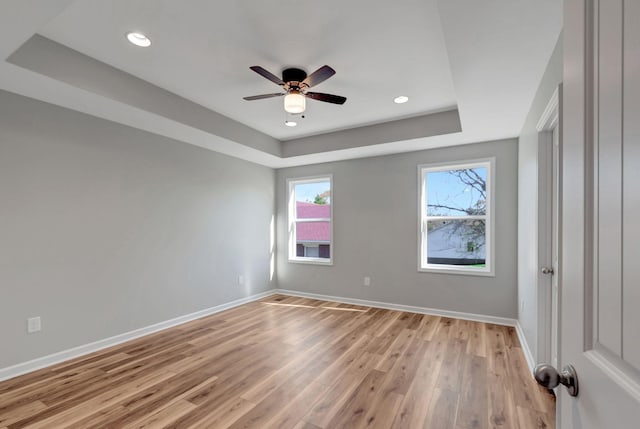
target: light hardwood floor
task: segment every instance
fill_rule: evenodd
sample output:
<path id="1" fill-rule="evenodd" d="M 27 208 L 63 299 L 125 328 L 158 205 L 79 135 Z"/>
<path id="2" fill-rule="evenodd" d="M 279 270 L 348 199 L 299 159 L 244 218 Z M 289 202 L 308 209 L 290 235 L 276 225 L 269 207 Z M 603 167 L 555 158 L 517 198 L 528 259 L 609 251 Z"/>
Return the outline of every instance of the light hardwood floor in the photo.
<path id="1" fill-rule="evenodd" d="M 537 385 L 529 374 L 514 328 L 474 322 L 276 295 L 84 357 L 0 383 L 0 428 L 285 428 L 306 429 L 329 428 L 502 428 L 507 429 L 554 428 L 555 398 Z"/>

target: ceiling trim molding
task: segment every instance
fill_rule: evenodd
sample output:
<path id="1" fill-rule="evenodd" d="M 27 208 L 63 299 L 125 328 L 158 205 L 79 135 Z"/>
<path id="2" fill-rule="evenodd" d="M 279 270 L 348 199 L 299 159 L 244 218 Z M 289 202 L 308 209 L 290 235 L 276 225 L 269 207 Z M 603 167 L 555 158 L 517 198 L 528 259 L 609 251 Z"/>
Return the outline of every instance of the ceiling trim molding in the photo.
<path id="1" fill-rule="evenodd" d="M 535 129 L 539 132 L 546 130 L 552 129 L 554 127 L 558 120 L 559 94 L 559 87 L 556 87 L 549 101 L 538 122 Z"/>
<path id="2" fill-rule="evenodd" d="M 444 135 L 462 132 L 462 130 L 458 109 L 453 109 L 447 111 L 381 123 L 297 139 L 282 142 L 282 156 L 285 158 L 346 149 L 356 148 Z"/>

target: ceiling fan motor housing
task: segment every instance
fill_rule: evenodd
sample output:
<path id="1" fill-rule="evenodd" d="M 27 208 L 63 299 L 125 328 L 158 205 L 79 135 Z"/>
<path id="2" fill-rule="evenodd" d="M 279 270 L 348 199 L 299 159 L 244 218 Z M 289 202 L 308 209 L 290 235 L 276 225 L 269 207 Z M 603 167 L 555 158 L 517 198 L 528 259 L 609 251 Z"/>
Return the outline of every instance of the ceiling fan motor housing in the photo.
<path id="1" fill-rule="evenodd" d="M 307 73 L 301 69 L 295 68 L 290 68 L 283 70 L 282 74 L 283 78 L 282 79 L 285 83 L 292 82 L 302 82 L 307 77 Z"/>

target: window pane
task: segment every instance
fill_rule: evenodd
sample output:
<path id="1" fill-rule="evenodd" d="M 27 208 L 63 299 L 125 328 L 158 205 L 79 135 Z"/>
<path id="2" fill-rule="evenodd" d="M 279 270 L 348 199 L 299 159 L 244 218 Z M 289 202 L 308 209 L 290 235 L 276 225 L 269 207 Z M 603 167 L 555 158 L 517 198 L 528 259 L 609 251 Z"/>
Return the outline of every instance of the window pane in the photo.
<path id="1" fill-rule="evenodd" d="M 295 195 L 297 201 L 310 202 L 310 203 L 314 202 L 320 204 L 329 202 L 330 194 L 330 183 L 327 179 L 326 181 L 296 183 L 294 186 Z M 326 199 L 326 201 L 318 201 L 318 199 Z"/>
<path id="2" fill-rule="evenodd" d="M 318 246 L 308 245 L 303 245 L 304 249 L 304 256 L 307 257 L 312 257 L 316 258 L 319 257 L 319 248 Z"/>
<path id="3" fill-rule="evenodd" d="M 486 190 L 487 168 L 482 166 L 473 168 L 426 172 L 427 195 L 426 212 L 428 216 L 452 216 L 485 215 L 487 194 Z"/>
<path id="4" fill-rule="evenodd" d="M 331 219 L 331 206 L 329 203 L 323 204 L 318 204 L 300 201 L 296 201 L 296 219 L 305 219 L 320 218 Z"/>
<path id="5" fill-rule="evenodd" d="M 484 267 L 485 262 L 486 238 L 486 225 L 484 220 L 436 220 L 427 222 L 427 264 L 459 265 Z"/>
<path id="6" fill-rule="evenodd" d="M 330 241 L 331 237 L 330 226 L 330 222 L 326 221 L 321 221 L 317 222 L 296 222 L 296 250 L 297 256 L 321 258 L 330 258 Z"/>

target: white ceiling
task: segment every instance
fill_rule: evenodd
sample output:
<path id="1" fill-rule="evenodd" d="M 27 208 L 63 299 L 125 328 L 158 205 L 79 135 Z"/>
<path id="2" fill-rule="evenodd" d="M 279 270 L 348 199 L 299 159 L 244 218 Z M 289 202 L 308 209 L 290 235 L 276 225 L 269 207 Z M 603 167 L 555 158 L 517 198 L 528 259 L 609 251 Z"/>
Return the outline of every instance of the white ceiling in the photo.
<path id="1" fill-rule="evenodd" d="M 76 2 L 44 27 L 40 34 L 279 139 L 287 139 L 455 107 L 456 101 L 435 0 L 405 0 L 396 2 L 363 0 L 325 0 L 321 1 L 281 0 L 264 1 L 246 0 L 191 0 L 173 1 L 141 0 L 85 0 Z M 280 92 L 279 87 L 250 70 L 249 66 L 260 65 L 280 76 L 283 68 L 296 65 L 310 73 L 326 63 L 338 73 L 313 90 L 346 96 L 348 100 L 343 107 L 309 100 L 305 119 L 295 129 L 284 126 L 283 98 L 246 102 L 242 96 Z M 147 49 L 136 48 L 126 41 L 124 34 L 132 30 L 142 31 L 152 39 L 153 45 Z M 411 103 L 395 105 L 392 98 L 402 94 L 411 96 Z"/>
<path id="2" fill-rule="evenodd" d="M 288 158 L 254 153 L 257 149 L 244 147 L 243 142 L 205 129 L 207 135 L 194 136 L 192 124 L 156 114 L 124 101 L 112 99 L 60 80 L 5 62 L 0 65 L 0 88 L 113 120 L 274 167 L 294 165 L 514 137 L 518 135 L 561 28 L 561 0 L 401 0 L 393 2 L 378 0 L 325 1 L 289 0 L 183 0 L 179 2 L 152 0 L 10 0 L 3 2 L 0 26 L 0 52 L 6 57 L 36 33 L 209 109 L 283 142 L 283 147 L 295 145 L 298 138 L 352 128 L 366 132 L 368 125 L 458 108 L 463 131 L 408 139 L 399 134 L 397 140 L 355 148 L 347 145 L 304 155 Z M 309 100 L 307 116 L 296 129 L 285 127 L 281 98 L 249 102 L 242 100 L 242 96 L 278 92 L 278 87 L 247 68 L 258 64 L 277 74 L 286 66 L 298 66 L 311 72 L 325 63 L 335 68 L 337 74 L 313 90 L 347 96 L 347 104 L 340 106 Z M 123 34 L 134 29 L 149 35 L 154 43 L 150 49 L 137 48 L 127 43 Z M 395 105 L 391 99 L 400 94 L 410 96 L 409 104 Z"/>

